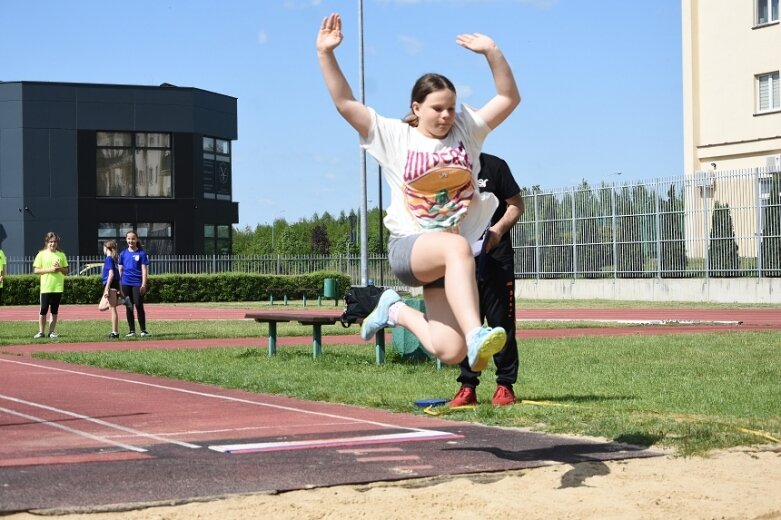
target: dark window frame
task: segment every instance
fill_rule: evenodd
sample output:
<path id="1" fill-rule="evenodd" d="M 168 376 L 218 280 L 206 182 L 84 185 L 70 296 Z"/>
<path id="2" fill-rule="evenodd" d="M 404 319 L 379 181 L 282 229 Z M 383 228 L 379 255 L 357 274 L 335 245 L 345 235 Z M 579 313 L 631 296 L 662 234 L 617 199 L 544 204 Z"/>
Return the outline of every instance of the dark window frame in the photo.
<path id="1" fill-rule="evenodd" d="M 126 198 L 124 197 L 151 199 L 175 199 L 174 186 L 175 167 L 173 149 L 173 136 L 171 132 L 99 130 L 95 132 L 96 158 L 96 198 Z M 139 194 L 139 184 L 138 159 L 139 153 L 145 155 L 151 151 L 167 152 L 169 156 L 170 172 L 168 185 L 163 188 L 169 194 L 157 195 Z M 104 175 L 106 179 L 105 183 L 111 192 L 111 177 L 110 173 L 99 168 L 102 162 L 101 151 L 113 151 L 117 153 L 117 157 L 122 157 L 122 161 L 129 170 L 129 180 L 127 190 L 119 193 L 102 194 L 100 176 Z M 167 136 L 167 145 L 160 145 L 138 144 L 142 140 L 149 140 L 149 135 L 158 134 Z M 110 137 L 112 136 L 126 136 L 130 138 L 119 144 L 101 144 L 101 137 Z M 118 183 L 121 191 L 122 185 L 121 175 Z M 147 191 L 151 184 L 147 183 Z"/>

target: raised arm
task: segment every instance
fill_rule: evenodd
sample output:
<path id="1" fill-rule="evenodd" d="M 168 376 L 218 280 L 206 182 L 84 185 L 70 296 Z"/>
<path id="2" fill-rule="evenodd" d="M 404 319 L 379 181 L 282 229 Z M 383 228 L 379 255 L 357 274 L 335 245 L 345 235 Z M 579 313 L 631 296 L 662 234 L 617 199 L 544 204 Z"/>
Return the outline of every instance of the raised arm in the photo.
<path id="1" fill-rule="evenodd" d="M 520 103 L 521 97 L 511 69 L 503 54 L 496 44 L 490 37 L 477 33 L 459 35 L 456 40 L 458 44 L 478 54 L 482 54 L 486 57 L 494 79 L 496 90 L 496 95 L 477 111 L 481 117 L 491 129 L 494 129 L 505 120 Z"/>
<path id="2" fill-rule="evenodd" d="M 343 39 L 340 14 L 333 13 L 324 19 L 317 37 L 316 45 L 319 63 L 329 93 L 338 111 L 347 122 L 364 138 L 368 136 L 371 124 L 371 118 L 369 110 L 360 102 L 356 100 L 349 85 L 336 59 L 334 52 Z"/>

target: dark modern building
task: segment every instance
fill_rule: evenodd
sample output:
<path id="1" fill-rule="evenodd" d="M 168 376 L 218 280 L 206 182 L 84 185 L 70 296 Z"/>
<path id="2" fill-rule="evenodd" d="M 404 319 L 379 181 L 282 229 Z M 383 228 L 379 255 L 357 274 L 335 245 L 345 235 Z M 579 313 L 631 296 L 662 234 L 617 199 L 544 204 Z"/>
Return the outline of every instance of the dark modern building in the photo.
<path id="1" fill-rule="evenodd" d="M 18 81 L 0 83 L 0 246 L 8 256 L 31 256 L 41 249 L 45 233 L 52 230 L 62 236 L 63 248 L 70 256 L 100 254 L 103 240 L 117 238 L 121 247 L 127 230 L 136 230 L 150 255 L 230 253 L 232 226 L 238 222 L 238 203 L 232 201 L 232 141 L 237 139 L 237 98 L 188 87 L 87 84 Z"/>

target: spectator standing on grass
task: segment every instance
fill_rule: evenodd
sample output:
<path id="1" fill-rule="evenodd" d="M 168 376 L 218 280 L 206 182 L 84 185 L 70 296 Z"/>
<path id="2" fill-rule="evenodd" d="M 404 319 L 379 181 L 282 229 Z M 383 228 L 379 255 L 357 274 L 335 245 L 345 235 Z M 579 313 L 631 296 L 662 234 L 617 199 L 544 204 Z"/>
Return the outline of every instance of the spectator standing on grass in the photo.
<path id="1" fill-rule="evenodd" d="M 499 201 L 499 206 L 491 219 L 490 232 L 483 247 L 484 252 L 479 256 L 476 275 L 480 301 L 480 314 L 490 327 L 501 326 L 507 331 L 507 339 L 503 348 L 493 356 L 496 369 L 496 380 L 497 386 L 492 398 L 492 404 L 496 406 L 510 405 L 516 402 L 513 385 L 517 380 L 519 365 L 518 347 L 515 335 L 516 330 L 514 281 L 514 256 L 510 231 L 523 213 L 524 207 L 520 189 L 507 163 L 498 157 L 484 153 L 479 156 L 481 165 L 478 181 L 479 191 L 493 193 Z M 460 363 L 460 374 L 457 380 L 462 385 L 448 405 L 452 407 L 478 404 L 476 390 L 481 372 L 473 371 L 466 359 Z"/>
<path id="2" fill-rule="evenodd" d="M 408 286 L 423 287 L 426 315 L 404 305 L 393 290 L 383 292 L 375 309 L 362 323 L 361 337 L 368 340 L 383 327 L 401 325 L 415 334 L 425 349 L 446 363 L 458 363 L 467 355 L 471 367 L 479 371 L 506 342 L 506 333 L 501 327 L 483 328 L 481 324 L 471 244 L 480 240 L 497 205 L 495 196 L 475 193 L 479 153 L 486 136 L 508 117 L 521 101 L 511 69 L 502 52 L 492 39 L 482 34 L 461 34 L 456 37 L 457 44 L 486 58 L 494 80 L 495 94 L 482 108 L 463 107 L 456 111 L 456 90 L 449 79 L 439 74 L 425 74 L 416 81 L 412 90 L 409 116 L 402 120 L 383 117 L 356 99 L 336 59 L 335 50 L 343 40 L 341 17 L 334 12 L 323 20 L 316 41 L 317 54 L 327 89 L 339 113 L 359 134 L 362 146 L 382 165 L 384 177 L 391 186 L 391 202 L 384 223 L 390 232 L 389 259 L 393 273 Z"/>
<path id="3" fill-rule="evenodd" d="M 135 306 L 142 337 L 150 336 L 146 329 L 146 319 L 144 305 L 144 296 L 147 290 L 149 259 L 135 231 L 129 231 L 126 235 L 127 249 L 123 250 L 118 258 L 118 264 L 120 277 L 121 291 L 125 296 L 126 314 L 129 330 L 125 337 L 135 337 L 135 323 L 134 308 Z"/>
<path id="4" fill-rule="evenodd" d="M 118 263 L 117 243 L 114 239 L 104 242 L 103 249 L 105 257 L 104 264 L 102 270 L 103 296 L 108 299 L 111 323 L 112 330 L 108 338 L 115 339 L 119 338 L 118 327 L 118 320 L 117 304 L 121 295 L 120 278 Z"/>
<path id="5" fill-rule="evenodd" d="M 58 312 L 64 290 L 64 279 L 69 270 L 66 255 L 59 248 L 60 237 L 55 232 L 48 232 L 44 239 L 44 248 L 38 252 L 33 262 L 34 273 L 40 276 L 40 308 L 38 324 L 38 332 L 34 337 L 35 339 L 44 338 L 47 313 L 51 312 L 49 323 L 49 338 L 57 338 L 56 327 L 58 319 Z"/>

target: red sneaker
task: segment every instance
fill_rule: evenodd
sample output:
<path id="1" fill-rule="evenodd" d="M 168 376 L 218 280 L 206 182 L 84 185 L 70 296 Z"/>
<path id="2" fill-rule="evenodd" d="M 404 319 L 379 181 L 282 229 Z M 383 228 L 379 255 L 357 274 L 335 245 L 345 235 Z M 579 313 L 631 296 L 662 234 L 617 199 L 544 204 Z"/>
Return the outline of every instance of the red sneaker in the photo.
<path id="1" fill-rule="evenodd" d="M 502 385 L 498 385 L 492 399 L 492 404 L 495 406 L 504 406 L 514 404 L 516 401 L 516 397 L 512 389 L 506 386 Z"/>
<path id="2" fill-rule="evenodd" d="M 474 388 L 465 386 L 462 386 L 452 400 L 448 404 L 449 407 L 456 407 L 473 405 L 477 405 L 477 398 L 476 393 Z"/>

